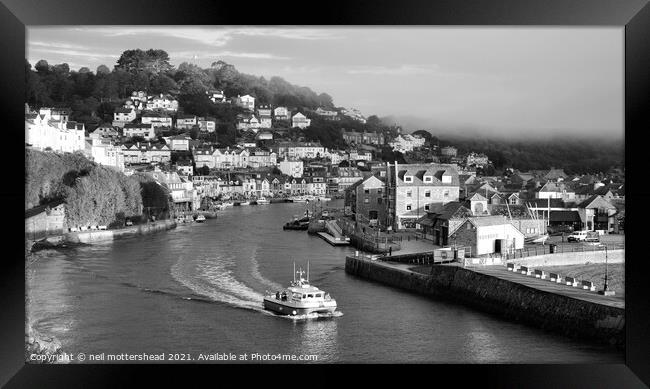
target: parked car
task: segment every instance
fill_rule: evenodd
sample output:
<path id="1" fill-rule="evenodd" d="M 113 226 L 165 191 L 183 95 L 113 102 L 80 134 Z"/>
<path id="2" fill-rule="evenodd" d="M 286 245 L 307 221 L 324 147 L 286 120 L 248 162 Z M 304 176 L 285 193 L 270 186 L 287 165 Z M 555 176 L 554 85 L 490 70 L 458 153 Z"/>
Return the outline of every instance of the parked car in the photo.
<path id="1" fill-rule="evenodd" d="M 132 226 L 133 224 L 133 222 L 132 221 L 127 219 L 125 223 L 126 226 Z"/>
<path id="2" fill-rule="evenodd" d="M 593 231 L 576 231 L 567 237 L 567 242 L 600 242 L 599 234 Z"/>

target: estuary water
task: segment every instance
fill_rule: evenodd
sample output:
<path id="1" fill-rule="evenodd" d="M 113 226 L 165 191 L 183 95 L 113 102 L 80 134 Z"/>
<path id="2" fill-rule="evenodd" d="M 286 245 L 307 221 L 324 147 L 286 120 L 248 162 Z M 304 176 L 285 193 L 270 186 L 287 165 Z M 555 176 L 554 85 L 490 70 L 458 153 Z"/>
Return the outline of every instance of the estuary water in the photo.
<path id="1" fill-rule="evenodd" d="M 165 354 L 200 362 L 200 356 L 247 355 L 247 362 L 281 361 L 263 357 L 251 361 L 254 355 L 286 355 L 333 363 L 397 363 L 420 362 L 443 363 L 622 363 L 625 355 L 608 347 L 577 341 L 488 315 L 460 305 L 431 299 L 348 275 L 344 270 L 345 256 L 354 252 L 352 248 L 331 246 L 319 237 L 309 235 L 304 231 L 283 231 L 282 225 L 293 216 L 304 213 L 305 205 L 288 203 L 228 208 L 203 224 L 181 225 L 170 231 L 66 250 L 38 252 L 34 263 L 26 267 L 27 321 L 39 332 L 57 338 L 65 352 L 71 354 Z M 291 279 L 293 262 L 304 267 L 309 259 L 311 283 L 330 293 L 337 301 L 340 313 L 335 317 L 316 317 L 293 319 L 276 316 L 262 309 L 263 292 L 286 286 Z M 92 361 L 86 359 L 83 363 L 113 363 L 106 360 Z"/>

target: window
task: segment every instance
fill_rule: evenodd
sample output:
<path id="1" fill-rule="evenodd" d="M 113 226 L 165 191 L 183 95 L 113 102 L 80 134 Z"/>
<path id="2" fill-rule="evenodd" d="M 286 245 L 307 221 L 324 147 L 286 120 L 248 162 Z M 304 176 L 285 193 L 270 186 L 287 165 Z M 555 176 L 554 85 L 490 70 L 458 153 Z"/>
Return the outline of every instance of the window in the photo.
<path id="1" fill-rule="evenodd" d="M 432 177 L 430 176 L 424 176 L 424 182 L 430 183 L 431 181 L 432 183 Z"/>
<path id="2" fill-rule="evenodd" d="M 449 190 L 445 190 L 444 193 L 444 197 L 448 197 L 449 195 Z"/>
<path id="3" fill-rule="evenodd" d="M 426 204 L 424 208 L 426 208 L 424 209 L 428 211 L 430 208 L 429 204 Z"/>
<path id="4" fill-rule="evenodd" d="M 431 197 L 431 191 L 428 191 L 428 189 L 425 193 L 425 197 Z"/>
<path id="5" fill-rule="evenodd" d="M 364 203 L 368 204 L 369 203 L 369 199 L 367 198 L 365 198 L 364 201 Z"/>
<path id="6" fill-rule="evenodd" d="M 378 204 L 382 204 L 382 198 L 378 198 L 377 201 Z"/>
<path id="7" fill-rule="evenodd" d="M 442 182 L 445 183 L 451 183 L 452 181 L 452 179 L 450 175 L 443 175 L 442 178 Z"/>
<path id="8" fill-rule="evenodd" d="M 404 176 L 404 182 L 413 182 L 413 180 L 412 176 Z"/>
<path id="9" fill-rule="evenodd" d="M 407 212 L 409 210 L 411 210 L 412 206 L 411 204 L 406 204 L 406 208 Z"/>
<path id="10" fill-rule="evenodd" d="M 468 223 L 466 225 L 467 230 L 471 230 L 471 225 L 472 224 Z"/>
<path id="11" fill-rule="evenodd" d="M 367 194 L 371 193 L 370 192 L 370 190 L 368 189 L 364 189 L 364 193 Z"/>
<path id="12" fill-rule="evenodd" d="M 410 190 L 406 192 L 406 196 L 408 197 L 412 197 L 412 193 Z"/>

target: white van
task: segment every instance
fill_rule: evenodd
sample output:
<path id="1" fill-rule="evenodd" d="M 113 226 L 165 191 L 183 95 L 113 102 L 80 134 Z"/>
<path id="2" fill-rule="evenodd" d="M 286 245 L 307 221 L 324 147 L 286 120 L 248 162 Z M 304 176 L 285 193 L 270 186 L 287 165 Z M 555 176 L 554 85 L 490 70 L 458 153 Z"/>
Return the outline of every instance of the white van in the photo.
<path id="1" fill-rule="evenodd" d="M 567 241 L 570 242 L 578 242 L 582 241 L 587 242 L 596 242 L 600 241 L 598 233 L 593 231 L 576 231 L 567 237 Z"/>

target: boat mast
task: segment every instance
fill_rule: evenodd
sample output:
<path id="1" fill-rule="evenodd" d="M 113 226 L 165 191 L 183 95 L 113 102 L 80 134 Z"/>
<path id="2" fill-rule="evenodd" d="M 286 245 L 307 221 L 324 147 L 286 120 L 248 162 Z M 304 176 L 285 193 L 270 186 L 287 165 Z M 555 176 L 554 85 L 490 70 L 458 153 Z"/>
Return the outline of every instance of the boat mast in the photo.
<path id="1" fill-rule="evenodd" d="M 295 284 L 295 277 L 296 273 L 295 268 L 295 260 L 293 263 L 293 281 Z"/>
<path id="2" fill-rule="evenodd" d="M 308 260 L 307 267 L 307 281 L 309 281 L 309 262 Z"/>

